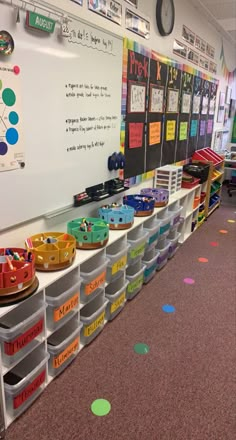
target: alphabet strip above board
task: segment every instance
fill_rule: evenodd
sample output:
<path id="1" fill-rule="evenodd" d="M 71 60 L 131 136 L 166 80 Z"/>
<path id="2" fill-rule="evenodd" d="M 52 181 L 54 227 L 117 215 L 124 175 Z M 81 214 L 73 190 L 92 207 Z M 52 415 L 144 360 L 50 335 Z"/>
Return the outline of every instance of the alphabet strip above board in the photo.
<path id="1" fill-rule="evenodd" d="M 1 3 L 0 29 L 7 29 L 14 39 L 15 47 L 13 54 L 9 57 L 0 57 L 0 142 L 7 145 L 7 150 L 0 155 L 0 168 L 13 171 L 0 172 L 0 197 L 1 203 L 0 230 L 73 204 L 73 196 L 88 187 L 117 177 L 118 171 L 108 171 L 107 159 L 115 151 L 119 151 L 120 139 L 122 68 L 122 39 L 75 19 L 68 23 L 70 37 L 64 38 L 59 35 L 60 27 L 57 23 L 54 34 L 48 34 L 25 27 L 24 12 L 20 11 L 20 22 L 14 23 L 12 18 L 14 9 Z M 14 65 L 19 67 L 19 74 L 15 76 Z M 13 126 L 15 120 L 13 113 L 18 117 L 18 125 Z M 15 169 L 19 163 L 24 164 L 22 168 Z"/>
<path id="2" fill-rule="evenodd" d="M 126 167 L 123 176 L 128 178 L 148 172 L 159 166 L 169 163 L 184 161 L 198 148 L 211 145 L 218 81 L 208 75 L 186 65 L 180 64 L 126 38 L 124 44 L 123 64 L 122 113 L 123 119 L 121 131 L 121 150 L 125 153 Z M 199 80 L 200 88 L 194 89 L 195 78 Z M 196 115 L 196 103 L 198 103 L 198 110 Z"/>

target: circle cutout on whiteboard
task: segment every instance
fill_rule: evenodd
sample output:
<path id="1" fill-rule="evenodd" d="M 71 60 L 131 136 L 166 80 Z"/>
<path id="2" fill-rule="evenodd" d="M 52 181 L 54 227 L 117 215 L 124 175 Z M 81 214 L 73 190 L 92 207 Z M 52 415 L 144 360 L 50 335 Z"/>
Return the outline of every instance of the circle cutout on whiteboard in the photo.
<path id="1" fill-rule="evenodd" d="M 9 120 L 12 125 L 16 125 L 19 121 L 19 117 L 17 113 L 13 111 L 11 112 L 10 112 L 9 116 Z"/>
<path id="2" fill-rule="evenodd" d="M 4 142 L 0 142 L 0 155 L 4 156 L 7 152 L 8 151 L 8 147 L 6 143 Z"/>
<path id="3" fill-rule="evenodd" d="M 19 137 L 18 132 L 15 128 L 11 128 L 7 130 L 6 134 L 6 138 L 7 142 L 11 145 L 15 145 L 18 141 Z"/>
<path id="4" fill-rule="evenodd" d="M 5 105 L 10 107 L 14 105 L 16 101 L 16 96 L 13 90 L 9 88 L 7 88 L 3 90 L 2 94 L 2 98 Z"/>

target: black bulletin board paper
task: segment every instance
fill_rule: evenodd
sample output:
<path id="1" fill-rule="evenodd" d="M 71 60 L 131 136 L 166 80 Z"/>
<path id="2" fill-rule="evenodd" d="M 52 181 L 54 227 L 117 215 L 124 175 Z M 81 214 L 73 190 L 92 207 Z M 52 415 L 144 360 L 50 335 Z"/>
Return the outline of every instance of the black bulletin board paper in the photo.
<path id="1" fill-rule="evenodd" d="M 124 177 L 127 178 L 139 175 L 145 172 L 145 147 L 146 143 L 145 136 L 146 111 L 147 95 L 147 89 L 149 74 L 149 59 L 143 55 L 130 50 L 129 49 L 128 54 L 127 87 L 128 85 L 127 102 L 126 124 L 125 141 L 125 153 L 126 163 Z M 138 143 L 138 139 L 140 139 L 140 132 L 142 136 L 141 147 Z M 143 99 L 144 87 L 145 89 L 145 97 L 144 108 L 143 105 Z M 135 145 L 135 138 L 136 140 L 136 148 Z"/>
<path id="2" fill-rule="evenodd" d="M 149 94 L 148 114 L 147 125 L 147 138 L 146 161 L 146 171 L 153 170 L 161 165 L 161 149 L 163 137 L 163 116 L 165 109 L 166 91 L 168 71 L 168 66 L 162 62 L 152 59 L 150 61 L 150 71 Z M 153 127 L 158 127 L 158 131 L 160 128 L 160 142 L 154 143 L 153 139 L 156 139 L 152 134 Z"/>
<path id="3" fill-rule="evenodd" d="M 172 91 L 176 92 L 176 93 L 180 94 L 181 85 L 181 81 L 182 71 L 174 66 L 168 66 L 168 70 L 167 93 L 167 98 L 165 118 L 164 125 L 164 136 L 162 154 L 162 166 L 166 164 L 171 164 L 175 162 L 175 154 L 176 142 L 178 134 L 178 129 L 179 95 L 178 98 L 178 102 L 177 111 L 172 112 L 168 112 L 168 100 Z M 175 135 L 174 139 L 167 140 L 168 127 L 169 120 L 171 123 L 175 123 Z"/>
<path id="4" fill-rule="evenodd" d="M 203 80 L 202 94 L 201 105 L 201 111 L 199 125 L 198 145 L 198 149 L 201 149 L 206 147 L 206 137 L 207 129 L 208 113 L 209 109 L 210 89 L 210 82 L 206 80 Z"/>
<path id="5" fill-rule="evenodd" d="M 182 77 L 181 98 L 179 119 L 178 138 L 176 146 L 176 154 L 175 161 L 177 162 L 185 160 L 188 156 L 188 148 L 189 132 L 191 113 L 192 102 L 193 86 L 193 75 L 187 72 L 183 72 Z M 186 133 L 186 137 L 184 140 L 181 135 L 183 132 L 182 127 L 187 128 Z"/>
<path id="6" fill-rule="evenodd" d="M 191 113 L 190 128 L 189 133 L 188 152 L 187 157 L 191 157 L 193 153 L 197 150 L 198 141 L 199 125 L 200 113 L 201 109 L 202 89 L 203 82 L 201 78 L 197 76 L 195 76 L 193 80 L 193 91 L 192 106 Z"/>

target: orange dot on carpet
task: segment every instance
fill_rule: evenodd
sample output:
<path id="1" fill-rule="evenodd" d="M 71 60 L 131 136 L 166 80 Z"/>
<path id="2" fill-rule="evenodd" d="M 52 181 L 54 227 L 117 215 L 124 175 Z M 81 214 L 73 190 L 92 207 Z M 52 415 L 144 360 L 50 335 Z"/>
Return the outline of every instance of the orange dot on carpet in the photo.
<path id="1" fill-rule="evenodd" d="M 206 258 L 201 257 L 197 259 L 199 260 L 198 261 L 203 263 L 207 263 L 208 261 L 208 259 Z"/>
<path id="2" fill-rule="evenodd" d="M 223 234 L 227 234 L 229 232 L 226 230 L 220 230 L 219 232 Z"/>

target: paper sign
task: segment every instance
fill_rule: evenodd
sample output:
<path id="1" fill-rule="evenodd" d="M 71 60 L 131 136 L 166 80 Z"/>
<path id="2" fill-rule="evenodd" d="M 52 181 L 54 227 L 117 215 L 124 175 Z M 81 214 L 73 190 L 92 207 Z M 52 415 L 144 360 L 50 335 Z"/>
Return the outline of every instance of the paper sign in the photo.
<path id="1" fill-rule="evenodd" d="M 182 141 L 187 139 L 188 123 L 186 122 L 181 122 L 180 125 L 179 137 L 179 141 Z"/>
<path id="2" fill-rule="evenodd" d="M 130 251 L 130 258 L 133 259 L 139 256 L 142 256 L 144 252 L 146 244 L 146 242 L 144 242 L 142 243 L 135 248 Z"/>
<path id="3" fill-rule="evenodd" d="M 149 124 L 149 145 L 153 145 L 158 144 L 161 142 L 161 122 L 154 122 Z"/>
<path id="4" fill-rule="evenodd" d="M 129 112 L 132 113 L 144 113 L 145 111 L 146 90 L 146 85 L 144 84 L 134 83 L 130 82 L 129 99 Z"/>
<path id="5" fill-rule="evenodd" d="M 143 146 L 143 130 L 144 124 L 142 123 L 129 123 L 129 148 L 139 148 Z"/>
<path id="6" fill-rule="evenodd" d="M 193 100 L 193 106 L 192 113 L 195 114 L 199 114 L 200 110 L 201 97 L 197 95 L 194 95 Z"/>
<path id="7" fill-rule="evenodd" d="M 126 295 L 126 292 L 123 292 L 115 302 L 111 304 L 110 312 L 113 313 L 120 307 L 124 304 Z"/>
<path id="8" fill-rule="evenodd" d="M 97 328 L 102 326 L 104 325 L 105 315 L 105 311 L 101 313 L 97 319 L 88 326 L 84 326 L 83 330 L 84 332 L 84 336 L 87 337 L 91 336 L 97 329 Z"/>
<path id="9" fill-rule="evenodd" d="M 144 277 L 144 273 L 143 273 L 134 281 L 129 283 L 128 287 L 127 289 L 130 294 L 134 292 L 134 291 L 142 286 Z"/>
<path id="10" fill-rule="evenodd" d="M 127 263 L 127 255 L 124 256 L 117 261 L 117 262 L 113 264 L 112 269 L 112 275 L 116 274 L 119 271 L 125 268 L 125 267 Z"/>
<path id="11" fill-rule="evenodd" d="M 214 115 L 215 111 L 215 98 L 214 98 L 210 100 L 209 111 L 209 115 Z"/>
<path id="12" fill-rule="evenodd" d="M 106 271 L 104 271 L 95 279 L 91 282 L 85 286 L 85 294 L 88 295 L 89 295 L 99 287 L 105 283 L 106 275 Z"/>
<path id="13" fill-rule="evenodd" d="M 14 396 L 13 403 L 13 407 L 15 411 L 18 408 L 35 393 L 38 388 L 45 382 L 46 376 L 46 370 L 45 368 L 31 383 L 27 382 L 25 383 L 29 383 L 15 398 Z"/>
<path id="14" fill-rule="evenodd" d="M 78 337 L 68 346 L 67 346 L 65 350 L 55 357 L 53 359 L 53 368 L 57 369 L 58 368 L 64 363 L 78 350 L 79 346 L 79 337 Z"/>
<path id="15" fill-rule="evenodd" d="M 163 113 L 164 95 L 164 88 L 160 88 L 153 86 L 151 86 L 151 91 L 150 108 L 150 112 L 155 113 Z"/>
<path id="16" fill-rule="evenodd" d="M 166 131 L 166 141 L 170 141 L 175 140 L 176 126 L 176 121 L 172 120 L 168 121 L 167 120 Z"/>
<path id="17" fill-rule="evenodd" d="M 198 124 L 198 120 L 192 120 L 191 122 L 190 133 L 190 137 L 195 137 L 197 136 Z"/>
<path id="18" fill-rule="evenodd" d="M 204 136 L 205 135 L 206 127 L 206 121 L 200 121 L 200 136 Z"/>
<path id="19" fill-rule="evenodd" d="M 207 134 L 211 134 L 213 130 L 213 119 L 209 119 L 207 123 Z"/>
<path id="20" fill-rule="evenodd" d="M 72 310 L 78 306 L 79 300 L 79 293 L 77 293 L 66 302 L 59 307 L 54 310 L 54 322 L 57 322 L 63 318 Z"/>
<path id="21" fill-rule="evenodd" d="M 202 105 L 202 109 L 201 114 L 206 115 L 208 112 L 208 104 L 209 98 L 205 96 L 203 96 Z"/>
<path id="22" fill-rule="evenodd" d="M 26 332 L 19 336 L 15 339 L 8 342 L 4 342 L 4 352 L 9 356 L 15 355 L 15 354 L 28 345 L 31 341 L 35 339 L 43 332 L 44 324 L 44 319 L 40 319 L 39 321 L 28 330 Z"/>
<path id="23" fill-rule="evenodd" d="M 182 98 L 182 105 L 181 112 L 186 114 L 190 113 L 191 99 L 191 94 L 187 93 L 183 93 Z"/>
<path id="24" fill-rule="evenodd" d="M 168 92 L 168 97 L 167 112 L 178 113 L 179 95 L 179 91 L 177 90 L 173 90 L 169 89 Z"/>
<path id="25" fill-rule="evenodd" d="M 56 21 L 50 18 L 40 14 L 31 11 L 27 11 L 27 13 L 26 24 L 30 27 L 49 33 L 53 33 L 55 28 Z"/>

